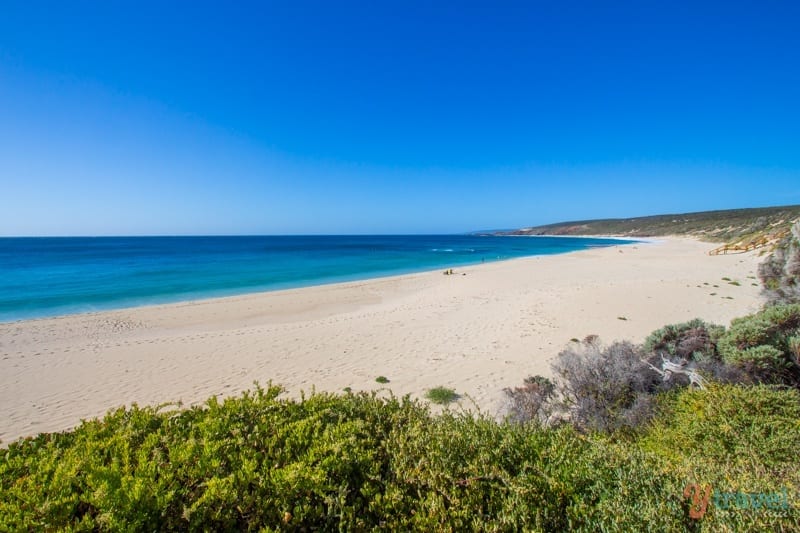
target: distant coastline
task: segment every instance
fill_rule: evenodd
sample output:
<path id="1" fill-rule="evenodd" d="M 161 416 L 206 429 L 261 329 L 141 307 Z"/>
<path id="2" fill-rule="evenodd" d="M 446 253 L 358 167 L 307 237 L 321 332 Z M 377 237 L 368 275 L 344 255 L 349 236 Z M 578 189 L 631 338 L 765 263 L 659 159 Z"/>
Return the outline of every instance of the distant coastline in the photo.
<path id="1" fill-rule="evenodd" d="M 600 234 L 573 235 L 543 234 L 521 234 L 516 234 L 502 235 L 509 237 L 519 237 L 540 238 L 544 237 L 549 238 L 585 239 L 611 239 L 623 242 L 625 244 L 641 242 L 642 243 L 653 242 L 657 242 L 658 237 L 636 237 L 620 235 Z"/>
<path id="2" fill-rule="evenodd" d="M 623 218 L 569 221 L 529 227 L 512 230 L 499 230 L 491 233 L 495 235 L 501 235 L 591 236 L 606 235 L 611 236 L 641 238 L 665 236 L 688 236 L 702 239 L 711 242 L 726 242 L 746 238 L 769 236 L 785 232 L 794 220 L 800 219 L 800 205 L 737 209 Z"/>

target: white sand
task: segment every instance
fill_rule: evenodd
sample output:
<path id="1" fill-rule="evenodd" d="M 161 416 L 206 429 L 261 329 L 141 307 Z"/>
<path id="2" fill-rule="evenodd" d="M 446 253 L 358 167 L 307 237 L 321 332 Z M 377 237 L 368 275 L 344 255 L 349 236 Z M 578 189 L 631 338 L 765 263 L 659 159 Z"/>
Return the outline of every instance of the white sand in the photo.
<path id="1" fill-rule="evenodd" d="M 550 360 L 573 339 L 598 333 L 605 342 L 626 338 L 638 342 L 657 327 L 698 317 L 723 324 L 760 308 L 759 287 L 751 286 L 759 258 L 753 254 L 708 257 L 714 245 L 672 237 L 655 242 L 457 268 L 455 276 L 444 276 L 441 271 L 293 290 L 5 324 L 0 324 L 0 439 L 6 442 L 39 432 L 64 430 L 117 406 L 136 402 L 142 405 L 182 400 L 186 404 L 202 401 L 212 395 L 230 395 L 271 380 L 286 387 L 291 394 L 313 389 L 331 391 L 389 388 L 395 393 L 422 397 L 428 387 L 446 385 L 473 399 L 481 409 L 496 415 L 501 410 L 504 387 L 519 385 L 527 375 L 548 374 Z M 374 381 L 381 374 L 392 381 L 383 387 Z M 729 285 L 721 277 L 738 280 L 742 286 Z"/>

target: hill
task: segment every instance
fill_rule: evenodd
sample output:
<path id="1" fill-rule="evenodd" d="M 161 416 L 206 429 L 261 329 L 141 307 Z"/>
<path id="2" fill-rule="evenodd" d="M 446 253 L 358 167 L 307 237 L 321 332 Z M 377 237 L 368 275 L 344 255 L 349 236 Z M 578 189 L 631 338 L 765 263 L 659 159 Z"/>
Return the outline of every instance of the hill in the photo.
<path id="1" fill-rule="evenodd" d="M 496 233 L 502 235 L 609 235 L 635 237 L 647 237 L 673 235 L 681 235 L 694 236 L 711 242 L 737 242 L 781 235 L 788 231 L 793 221 L 800 219 L 800 205 L 711 211 L 679 214 L 671 214 L 619 219 L 606 219 L 563 222 Z"/>

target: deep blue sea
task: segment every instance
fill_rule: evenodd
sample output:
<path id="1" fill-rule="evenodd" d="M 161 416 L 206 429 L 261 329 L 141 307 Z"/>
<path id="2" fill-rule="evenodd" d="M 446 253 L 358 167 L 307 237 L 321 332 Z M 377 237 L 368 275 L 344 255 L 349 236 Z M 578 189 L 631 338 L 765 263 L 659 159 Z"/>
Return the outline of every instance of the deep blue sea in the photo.
<path id="1" fill-rule="evenodd" d="M 458 235 L 426 236 L 282 236 L 37 238 L 0 238 L 0 322 L 186 300 L 313 285 L 452 267 L 524 256 L 560 253 L 627 242 L 610 239 L 551 237 L 513 237 Z"/>

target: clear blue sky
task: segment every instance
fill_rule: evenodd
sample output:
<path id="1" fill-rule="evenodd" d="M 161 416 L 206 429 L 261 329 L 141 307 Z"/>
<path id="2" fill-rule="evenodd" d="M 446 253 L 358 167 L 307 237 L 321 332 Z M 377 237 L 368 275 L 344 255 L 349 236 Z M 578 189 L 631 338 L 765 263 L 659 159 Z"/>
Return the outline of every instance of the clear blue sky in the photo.
<path id="1" fill-rule="evenodd" d="M 423 233 L 518 227 L 563 220 L 800 203 L 800 3 L 796 2 L 459 2 L 162 2 L 4 2 L 0 25 L 0 235 Z"/>

